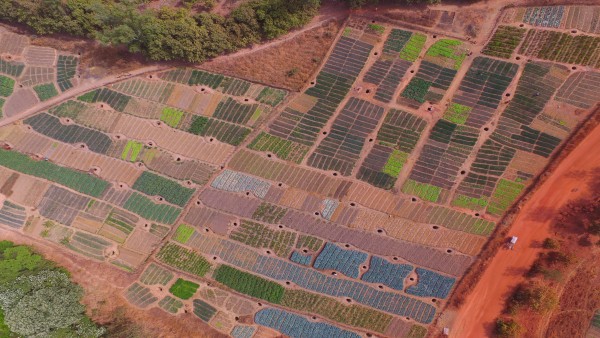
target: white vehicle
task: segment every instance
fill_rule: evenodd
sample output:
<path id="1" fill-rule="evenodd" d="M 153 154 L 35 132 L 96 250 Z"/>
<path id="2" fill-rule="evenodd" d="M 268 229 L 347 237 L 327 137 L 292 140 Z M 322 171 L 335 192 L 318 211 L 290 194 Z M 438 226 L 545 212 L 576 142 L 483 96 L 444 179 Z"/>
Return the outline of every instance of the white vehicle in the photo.
<path id="1" fill-rule="evenodd" d="M 514 247 L 517 242 L 518 238 L 517 236 L 512 236 L 507 244 L 507 247 L 511 250 L 513 250 Z"/>

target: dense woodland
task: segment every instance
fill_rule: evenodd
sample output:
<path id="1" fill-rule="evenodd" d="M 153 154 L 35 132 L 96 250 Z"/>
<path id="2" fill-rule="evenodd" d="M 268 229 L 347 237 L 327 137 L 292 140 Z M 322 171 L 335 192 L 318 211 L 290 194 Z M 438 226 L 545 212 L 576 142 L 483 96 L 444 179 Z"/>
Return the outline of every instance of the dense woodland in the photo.
<path id="1" fill-rule="evenodd" d="M 146 0 L 8 0 L 0 2 L 0 20 L 7 22 L 24 24 L 40 35 L 60 33 L 77 36 L 92 38 L 106 44 L 126 46 L 130 52 L 142 53 L 151 60 L 184 60 L 190 62 L 201 62 L 209 58 L 234 51 L 284 34 L 293 29 L 301 27 L 310 21 L 317 13 L 320 6 L 320 0 L 251 0 L 240 5 L 226 17 L 208 11 L 214 4 L 214 0 L 184 0 L 185 7 L 177 8 L 145 9 Z M 377 0 L 345 0 L 351 8 L 377 2 Z M 396 0 L 402 3 L 433 0 Z"/>

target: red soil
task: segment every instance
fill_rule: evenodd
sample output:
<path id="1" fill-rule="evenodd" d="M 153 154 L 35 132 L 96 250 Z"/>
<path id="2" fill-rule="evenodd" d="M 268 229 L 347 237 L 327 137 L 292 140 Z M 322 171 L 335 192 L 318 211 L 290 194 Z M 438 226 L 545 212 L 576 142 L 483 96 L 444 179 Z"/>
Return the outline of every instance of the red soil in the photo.
<path id="1" fill-rule="evenodd" d="M 550 236 L 550 227 L 558 211 L 570 201 L 584 197 L 589 193 L 589 180 L 593 178 L 592 172 L 600 166 L 600 153 L 596 150 L 600 141 L 600 126 L 596 126 L 570 154 L 566 156 L 547 179 L 524 205 L 516 217 L 509 235 L 520 237 L 514 251 L 501 249 L 491 261 L 477 284 L 466 300 L 463 306 L 459 309 L 451 331 L 450 337 L 482 337 L 491 336 L 495 321 L 500 315 L 505 305 L 505 301 L 514 288 L 525 279 L 523 274 L 528 270 L 541 250 L 541 243 L 545 238 Z"/>

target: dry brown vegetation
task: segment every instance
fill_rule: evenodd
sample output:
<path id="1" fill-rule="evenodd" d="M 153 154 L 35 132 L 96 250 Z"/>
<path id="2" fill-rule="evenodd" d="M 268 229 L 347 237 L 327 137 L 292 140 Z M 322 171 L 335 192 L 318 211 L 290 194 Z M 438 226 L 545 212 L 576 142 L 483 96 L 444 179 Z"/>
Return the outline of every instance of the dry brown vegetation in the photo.
<path id="1" fill-rule="evenodd" d="M 306 31 L 291 39 L 268 48 L 236 56 L 222 58 L 203 64 L 201 68 L 216 72 L 238 77 L 272 86 L 299 91 L 314 75 L 324 59 L 340 28 L 340 24 L 335 21 L 330 21 L 322 26 Z"/>

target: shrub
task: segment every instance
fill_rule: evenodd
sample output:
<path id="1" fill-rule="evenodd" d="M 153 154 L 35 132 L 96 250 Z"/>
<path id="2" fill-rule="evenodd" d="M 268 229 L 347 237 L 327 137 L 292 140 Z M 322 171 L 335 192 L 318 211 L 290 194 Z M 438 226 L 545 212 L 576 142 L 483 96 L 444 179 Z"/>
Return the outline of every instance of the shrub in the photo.
<path id="1" fill-rule="evenodd" d="M 533 284 L 520 284 L 515 290 L 512 296 L 510 297 L 508 305 L 508 311 L 511 313 L 515 313 L 520 309 L 526 307 L 538 313 L 547 313 L 554 309 L 558 304 L 558 297 L 553 289 L 545 285 L 531 283 Z"/>
<path id="2" fill-rule="evenodd" d="M 548 253 L 547 252 L 546 259 L 549 264 L 559 264 L 568 265 L 572 263 L 573 263 L 574 259 L 573 255 L 562 252 L 556 251 L 552 251 Z"/>
<path id="3" fill-rule="evenodd" d="M 543 243 L 543 248 L 551 250 L 556 249 L 558 249 L 560 245 L 558 241 L 556 239 L 550 238 L 546 238 Z"/>
<path id="4" fill-rule="evenodd" d="M 494 333 L 499 337 L 516 337 L 522 330 L 520 325 L 515 321 L 511 319 L 497 319 L 495 324 Z"/>

